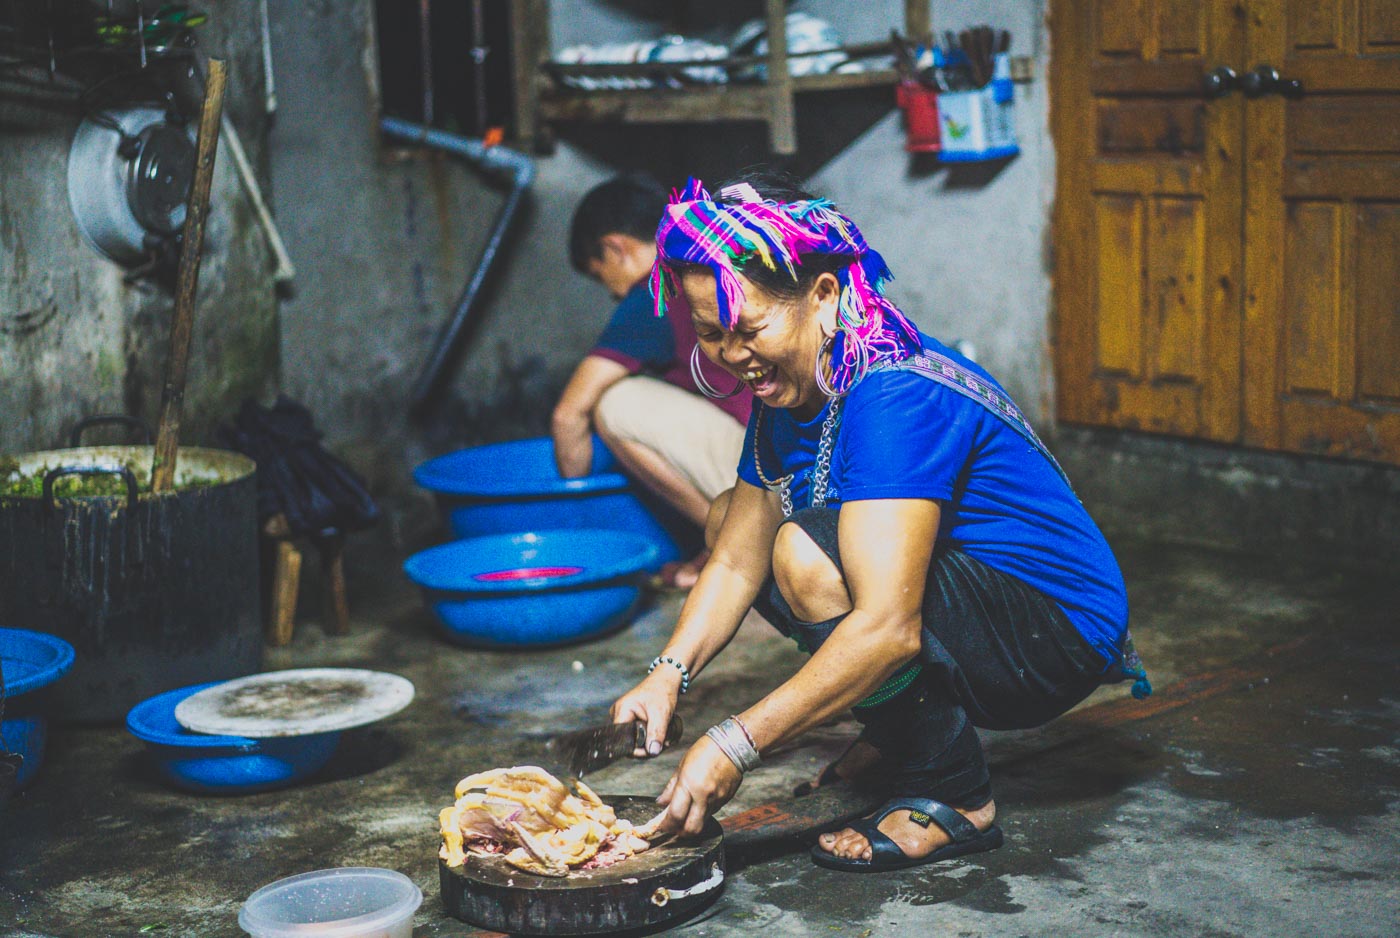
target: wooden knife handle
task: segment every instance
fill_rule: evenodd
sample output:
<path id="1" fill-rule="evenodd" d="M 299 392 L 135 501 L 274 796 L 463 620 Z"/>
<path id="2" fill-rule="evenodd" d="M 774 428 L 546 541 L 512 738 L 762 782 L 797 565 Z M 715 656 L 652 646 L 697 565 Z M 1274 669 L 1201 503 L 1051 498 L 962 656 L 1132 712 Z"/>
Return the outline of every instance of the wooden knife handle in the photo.
<path id="1" fill-rule="evenodd" d="M 663 744 L 663 748 L 670 748 L 679 742 L 683 733 L 684 724 L 679 714 L 673 714 L 667 729 Z M 633 722 L 635 736 L 634 748 L 644 750 L 646 746 L 646 723 L 639 721 Z"/>

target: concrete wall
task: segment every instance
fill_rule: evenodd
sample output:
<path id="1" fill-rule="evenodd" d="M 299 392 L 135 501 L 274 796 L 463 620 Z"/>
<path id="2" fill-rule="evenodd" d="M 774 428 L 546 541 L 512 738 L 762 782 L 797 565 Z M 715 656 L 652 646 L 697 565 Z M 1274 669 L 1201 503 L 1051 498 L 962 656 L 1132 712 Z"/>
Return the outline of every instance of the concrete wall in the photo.
<path id="1" fill-rule="evenodd" d="M 407 470 L 427 455 L 475 442 L 543 433 L 554 398 L 574 363 L 590 348 L 612 306 L 602 289 L 569 270 L 564 242 L 572 209 L 583 191 L 621 169 L 646 167 L 674 185 L 690 171 L 709 179 L 768 157 L 762 128 L 752 125 L 687 128 L 565 127 L 555 153 L 537 158 L 538 175 L 434 413 L 416 425 L 406 416 L 409 391 L 479 255 L 502 200 L 501 186 L 451 157 L 383 147 L 378 137 L 373 0 L 271 1 L 279 110 L 272 122 L 264 115 L 256 0 L 228 0 L 199 33 L 202 48 L 231 61 L 228 109 L 263 176 L 300 275 L 277 311 L 269 255 L 225 150 L 218 163 L 201 289 L 186 418 L 187 441 L 198 441 L 246 395 L 265 395 L 280 387 L 310 406 L 332 447 L 350 458 L 392 506 L 428 507 L 413 497 Z M 945 340 L 967 340 L 1038 425 L 1053 433 L 1053 379 L 1048 348 L 1049 273 L 1046 263 L 1055 164 L 1048 126 L 1046 0 L 940 0 L 933 11 L 937 31 L 985 22 L 1013 32 L 1012 53 L 1033 57 L 1036 81 L 1015 89 L 1021 156 L 1003 164 L 952 169 L 905 155 L 900 120 L 885 91 L 799 98 L 799 157 L 786 163 L 855 218 L 897 274 L 892 295 L 925 329 Z M 79 118 L 74 107 L 0 93 L 0 452 L 49 447 L 85 413 L 115 409 L 155 417 L 172 302 L 167 292 L 122 283 L 121 272 L 84 243 L 68 210 L 65 157 Z M 1056 440 L 1087 496 L 1147 533 L 1267 546 L 1274 529 L 1339 543 L 1387 545 L 1375 525 L 1400 489 L 1397 472 L 1120 434 L 1071 431 Z M 720 40 L 758 8 L 748 0 L 654 4 L 640 0 L 554 0 L 551 23 L 553 47 L 654 37 L 673 27 Z M 903 19 L 901 0 L 800 0 L 793 6 L 828 18 L 852 42 L 879 38 Z M 1191 510 L 1162 512 L 1169 491 L 1173 500 L 1209 507 L 1212 524 L 1196 524 Z M 1318 494 L 1288 501 L 1289 524 L 1269 522 L 1284 507 L 1265 495 L 1296 490 Z M 415 512 L 390 511 L 393 527 Z"/>
<path id="2" fill-rule="evenodd" d="M 861 226 L 871 244 L 883 253 L 895 275 L 891 296 L 922 328 L 944 341 L 968 340 L 983 363 L 999 376 L 1035 423 L 1048 424 L 1053 412 L 1047 321 L 1050 282 L 1044 258 L 1054 183 L 1053 149 L 1048 130 L 1048 90 L 1044 75 L 1049 53 L 1044 0 L 941 0 L 932 7 L 937 32 L 985 23 L 1012 32 L 1012 54 L 1034 56 L 1037 80 L 1016 87 L 1015 119 L 1023 153 L 1010 162 L 954 168 L 905 154 L 903 123 L 888 91 L 866 96 L 856 106 L 884 117 L 855 139 L 823 140 L 822 111 L 828 107 L 850 109 L 849 102 L 826 94 L 799 98 L 799 147 L 840 146 L 840 151 L 810 176 L 811 189 L 832 199 Z M 642 4 L 574 2 L 554 3 L 552 25 L 554 48 L 580 43 L 619 42 L 664 31 L 672 18 L 637 16 Z M 885 39 L 891 26 L 903 26 L 903 0 L 851 3 L 840 0 L 799 0 L 790 6 L 830 21 L 847 42 Z M 732 126 L 692 142 L 697 158 L 680 172 L 702 172 L 707 165 L 727 169 L 764 159 L 761 133 Z M 720 42 L 761 6 L 753 3 L 689 3 L 679 18 L 691 24 L 697 34 Z M 744 157 L 725 161 L 719 149 L 743 150 Z M 652 154 L 668 166 L 678 162 L 670 152 Z M 795 164 L 805 173 L 811 169 L 800 155 Z"/>
<path id="3" fill-rule="evenodd" d="M 284 388 L 311 406 L 332 443 L 398 505 L 413 504 L 407 469 L 427 455 L 478 441 L 543 433 L 553 399 L 572 366 L 590 347 L 611 309 L 604 291 L 569 270 L 563 242 L 573 207 L 584 190 L 620 169 L 646 168 L 674 185 L 689 171 L 708 179 L 767 158 L 764 132 L 752 125 L 693 128 L 563 127 L 555 154 L 537 158 L 538 178 L 438 409 L 419 426 L 406 418 L 408 393 L 444 318 L 471 272 L 502 199 L 499 189 L 453 159 L 385 152 L 376 140 L 372 0 L 308 4 L 273 0 L 280 111 L 270 140 L 279 216 L 300 271 L 296 293 L 282 305 Z M 967 340 L 1062 452 L 1092 508 L 1121 519 L 1118 529 L 1269 550 L 1285 546 L 1271 531 L 1298 541 L 1305 530 L 1319 544 L 1348 542 L 1351 553 L 1391 544 L 1374 524 L 1400 487 L 1400 472 L 1115 433 L 1055 432 L 1049 332 L 1049 213 L 1054 194 L 1054 155 L 1048 127 L 1046 0 L 941 0 L 934 9 L 936 31 L 986 22 L 1013 32 L 1012 53 L 1033 57 L 1035 81 L 1016 87 L 1015 116 L 1023 153 L 1005 164 L 952 169 L 905 155 L 900 120 L 886 92 L 799 98 L 799 157 L 788 163 L 855 218 L 895 271 L 892 295 L 927 331 L 946 340 Z M 658 5 L 638 0 L 554 0 L 551 23 L 553 47 L 654 37 L 679 23 L 707 38 L 723 38 L 757 6 L 737 0 Z M 802 0 L 793 6 L 829 18 L 852 42 L 878 38 L 903 19 L 900 0 Z M 1269 493 L 1313 492 L 1281 503 Z M 1286 526 L 1276 519 L 1285 508 L 1296 511 Z"/>
<path id="4" fill-rule="evenodd" d="M 1112 541 L 1118 534 L 1225 548 L 1330 567 L 1345 565 L 1391 575 L 1400 552 L 1400 469 L 1372 464 L 1344 462 L 1163 437 L 1061 426 L 1054 441 L 1057 455 L 1079 494 Z"/>
<path id="5" fill-rule="evenodd" d="M 475 264 L 503 196 L 498 187 L 451 157 L 400 154 L 381 147 L 374 130 L 375 74 L 371 0 L 334 4 L 272 3 L 280 109 L 271 136 L 278 216 L 300 273 L 294 295 L 282 304 L 284 389 L 309 405 L 333 441 L 382 487 L 393 488 L 405 477 L 405 467 L 435 451 L 480 440 L 546 432 L 548 410 L 565 377 L 599 333 L 612 306 L 602 289 L 571 272 L 564 240 L 574 204 L 587 188 L 624 168 L 646 168 L 675 185 L 690 171 L 710 177 L 768 157 L 761 127 L 563 128 L 554 154 L 537 158 L 537 179 L 437 410 L 417 427 L 406 419 L 406 398 L 442 323 Z M 873 127 L 813 178 L 813 186 L 838 200 L 887 256 L 897 276 L 895 295 L 921 324 L 941 337 L 969 339 L 1039 421 L 1047 415 L 1045 337 L 1047 278 L 1040 259 L 1052 172 L 1045 132 L 1044 86 L 1022 86 L 1016 109 L 1027 151 L 986 181 L 914 164 L 902 149 L 902 132 L 888 91 L 840 103 Z M 700 34 L 720 39 L 753 13 L 753 3 L 669 5 L 664 18 L 648 3 L 569 0 L 552 5 L 553 47 L 655 37 L 682 20 Z M 989 21 L 1013 30 L 1015 54 L 1042 53 L 1042 4 L 1007 0 L 940 7 L 940 29 Z M 904 16 L 901 1 L 866 4 L 812 3 L 795 5 L 831 19 L 851 41 L 883 38 Z M 803 100 L 800 129 L 810 147 L 845 147 L 854 138 L 824 139 L 824 99 Z"/>
<path id="6" fill-rule="evenodd" d="M 0 453 L 44 449 L 61 442 L 76 419 L 92 413 L 118 411 L 155 419 L 159 406 L 173 302 L 170 292 L 145 283 L 125 284 L 122 270 L 86 244 L 69 209 L 66 157 L 81 115 L 71 97 L 0 92 Z M 201 276 L 182 438 L 187 443 L 208 440 L 212 427 L 230 414 L 244 396 L 267 394 L 275 387 L 278 349 L 277 310 L 266 245 L 225 151 L 217 159 Z M 265 160 L 265 122 L 262 112 L 262 81 L 255 0 L 232 0 L 221 5 L 197 35 L 204 52 L 227 58 L 231 73 L 225 106 L 254 162 Z"/>
<path id="7" fill-rule="evenodd" d="M 1033 55 L 1036 65 L 1035 82 L 1016 86 L 1015 118 L 1021 154 L 1008 162 L 954 167 L 926 162 L 903 152 L 904 134 L 900 114 L 890 113 L 812 177 L 813 189 L 834 199 L 861 227 L 869 242 L 883 253 L 895 276 L 890 295 L 925 331 L 944 341 L 965 340 L 975 345 L 977 360 L 998 377 L 1036 425 L 1047 425 L 1053 414 L 1051 362 L 1048 347 L 1049 272 L 1044 258 L 1054 186 L 1053 148 L 1048 129 L 1047 40 L 1043 0 L 966 0 L 934 4 L 936 31 L 986 23 L 1012 32 L 1012 55 Z M 886 2 L 882 21 L 897 22 L 904 4 Z M 870 23 L 858 35 L 877 32 Z"/>
<path id="8" fill-rule="evenodd" d="M 281 106 L 271 138 L 279 219 L 300 274 L 293 295 L 282 304 L 284 389 L 310 407 L 332 441 L 383 489 L 403 482 L 407 468 L 429 451 L 494 437 L 544 432 L 552 399 L 579 355 L 586 350 L 610 311 L 605 292 L 571 273 L 564 246 L 570 210 L 579 193 L 613 172 L 566 147 L 538 164 L 538 174 L 443 392 L 443 400 L 423 426 L 412 426 L 407 415 L 408 396 L 443 323 L 472 273 L 503 200 L 504 188 L 454 157 L 382 147 L 377 133 L 376 66 L 370 1 L 331 4 L 272 3 L 276 34 L 275 59 Z"/>

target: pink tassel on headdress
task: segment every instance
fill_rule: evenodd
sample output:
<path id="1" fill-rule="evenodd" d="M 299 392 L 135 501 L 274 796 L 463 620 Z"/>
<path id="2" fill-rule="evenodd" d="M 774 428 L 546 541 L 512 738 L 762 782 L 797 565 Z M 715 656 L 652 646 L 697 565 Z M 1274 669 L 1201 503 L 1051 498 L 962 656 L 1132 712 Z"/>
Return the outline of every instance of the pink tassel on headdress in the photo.
<path id="1" fill-rule="evenodd" d="M 803 254 L 819 253 L 850 257 L 852 263 L 837 274 L 843 285 L 839 311 L 840 336 L 833 349 L 832 367 L 834 387 L 844 390 L 861 378 L 866 367 L 877 360 L 902 358 L 918 349 L 921 341 L 916 329 L 883 294 L 883 284 L 891 276 L 881 257 L 868 246 L 856 225 L 825 200 L 808 200 L 787 204 L 763 200 L 750 184 L 727 187 L 721 195 L 740 200 L 736 206 L 714 202 L 699 180 L 691 178 L 683 190 L 674 192 L 656 232 L 657 258 L 649 281 L 657 315 L 665 314 L 668 299 L 678 289 L 671 263 L 702 264 L 714 272 L 720 324 L 728 330 L 735 327 L 744 303 L 744 291 L 735 266 L 752 257 L 774 271 L 781 265 L 795 278 Z"/>

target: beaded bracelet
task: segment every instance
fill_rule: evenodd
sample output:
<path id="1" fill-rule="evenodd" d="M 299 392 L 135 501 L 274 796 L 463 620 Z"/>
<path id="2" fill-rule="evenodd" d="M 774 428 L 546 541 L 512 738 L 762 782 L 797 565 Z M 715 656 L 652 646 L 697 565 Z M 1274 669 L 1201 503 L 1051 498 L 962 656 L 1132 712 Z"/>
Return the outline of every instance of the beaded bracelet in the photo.
<path id="1" fill-rule="evenodd" d="M 687 666 L 678 660 L 668 655 L 663 655 L 653 659 L 648 669 L 648 674 L 653 672 L 661 664 L 671 664 L 681 672 L 681 684 L 679 690 L 679 694 L 686 694 L 690 681 L 690 674 Z"/>

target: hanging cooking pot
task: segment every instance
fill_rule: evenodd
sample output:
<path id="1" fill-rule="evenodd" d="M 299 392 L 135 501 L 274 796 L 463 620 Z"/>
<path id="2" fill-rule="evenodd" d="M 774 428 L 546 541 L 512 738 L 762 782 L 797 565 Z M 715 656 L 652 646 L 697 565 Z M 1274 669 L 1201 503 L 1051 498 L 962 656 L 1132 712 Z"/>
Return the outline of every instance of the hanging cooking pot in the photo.
<path id="1" fill-rule="evenodd" d="M 155 450 L 150 445 L 77 447 L 82 430 L 96 422 L 132 422 L 130 417 L 91 418 L 74 429 L 73 448 L 29 453 L 0 460 L 0 615 L 0 623 L 48 633 L 66 639 L 77 652 L 70 678 L 54 688 L 53 713 L 61 719 L 89 722 L 119 721 L 138 701 L 175 687 L 248 675 L 260 669 L 261 653 L 255 465 L 240 453 L 181 446 L 173 490 L 158 495 L 147 490 Z"/>

